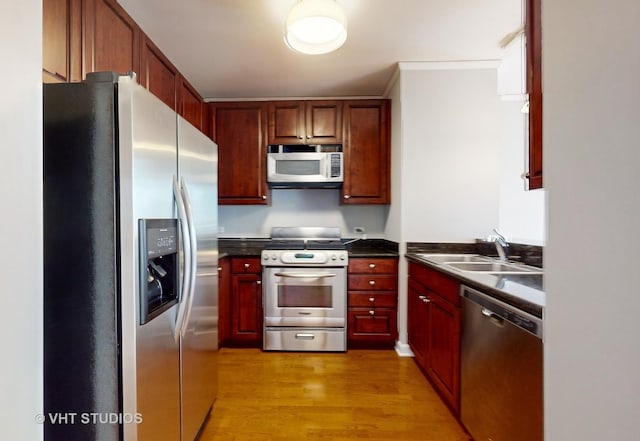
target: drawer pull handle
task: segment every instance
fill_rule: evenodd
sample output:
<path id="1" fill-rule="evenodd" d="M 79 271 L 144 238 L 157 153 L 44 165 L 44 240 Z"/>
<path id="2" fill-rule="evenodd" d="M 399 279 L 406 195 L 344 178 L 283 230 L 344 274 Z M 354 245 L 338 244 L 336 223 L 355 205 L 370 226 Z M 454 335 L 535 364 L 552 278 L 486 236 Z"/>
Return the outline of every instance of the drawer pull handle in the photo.
<path id="1" fill-rule="evenodd" d="M 312 334 L 302 333 L 299 333 L 295 334 L 295 339 L 302 340 L 314 340 L 315 336 Z"/>
<path id="2" fill-rule="evenodd" d="M 427 298 L 425 297 L 427 296 L 421 295 L 420 294 L 419 299 L 423 300 Z"/>
<path id="3" fill-rule="evenodd" d="M 371 310 L 370 309 L 369 313 L 372 317 L 373 316 L 375 315 L 375 311 Z"/>
<path id="4" fill-rule="evenodd" d="M 426 298 L 425 297 L 422 301 L 425 303 L 430 303 L 431 301 L 430 299 Z"/>
<path id="5" fill-rule="evenodd" d="M 369 300 L 371 303 L 375 302 L 375 298 L 374 297 L 370 297 Z"/>
<path id="6" fill-rule="evenodd" d="M 371 263 L 370 265 L 369 263 L 369 268 L 373 269 L 377 266 L 375 264 Z"/>
<path id="7" fill-rule="evenodd" d="M 375 285 L 376 281 L 375 283 L 375 280 L 370 280 L 369 283 L 371 286 Z"/>
<path id="8" fill-rule="evenodd" d="M 249 268 L 250 266 L 250 264 L 249 263 L 245 263 L 244 266 L 244 268 Z"/>

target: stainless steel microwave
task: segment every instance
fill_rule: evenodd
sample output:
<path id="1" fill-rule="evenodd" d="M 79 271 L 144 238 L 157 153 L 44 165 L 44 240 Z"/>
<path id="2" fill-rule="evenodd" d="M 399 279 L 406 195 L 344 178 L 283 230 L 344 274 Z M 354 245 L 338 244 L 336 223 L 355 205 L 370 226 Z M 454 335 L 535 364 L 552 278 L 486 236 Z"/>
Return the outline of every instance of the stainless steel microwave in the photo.
<path id="1" fill-rule="evenodd" d="M 341 186 L 344 178 L 342 145 L 269 145 L 267 159 L 267 181 L 272 188 L 336 188 Z"/>

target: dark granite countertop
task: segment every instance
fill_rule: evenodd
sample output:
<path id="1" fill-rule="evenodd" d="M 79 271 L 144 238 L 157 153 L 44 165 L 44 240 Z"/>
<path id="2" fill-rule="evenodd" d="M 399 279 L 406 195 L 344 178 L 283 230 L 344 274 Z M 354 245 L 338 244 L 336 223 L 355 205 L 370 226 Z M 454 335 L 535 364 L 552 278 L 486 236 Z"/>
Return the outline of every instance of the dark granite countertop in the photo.
<path id="1" fill-rule="evenodd" d="M 466 272 L 460 271 L 442 264 L 438 264 L 421 258 L 418 254 L 426 252 L 420 249 L 408 250 L 405 256 L 408 260 L 416 262 L 444 273 L 455 278 L 463 284 L 479 290 L 499 300 L 523 310 L 537 317 L 542 318 L 543 311 L 545 304 L 545 294 L 543 286 L 543 274 L 493 274 Z M 445 251 L 441 249 L 435 251 L 431 249 L 425 253 L 475 253 L 475 250 L 466 249 L 458 249 Z"/>
<path id="2" fill-rule="evenodd" d="M 265 245 L 270 239 L 266 238 L 240 239 L 242 238 L 218 238 L 219 258 L 226 257 L 260 257 L 261 252 Z"/>
<path id="3" fill-rule="evenodd" d="M 360 240 L 344 239 L 349 255 L 353 257 L 398 257 L 398 244 L 394 242 L 383 239 L 372 239 Z M 270 239 L 266 238 L 253 238 L 249 239 L 233 238 L 218 238 L 219 256 L 220 258 L 229 256 L 234 257 L 260 257 L 261 252 L 265 245 Z"/>

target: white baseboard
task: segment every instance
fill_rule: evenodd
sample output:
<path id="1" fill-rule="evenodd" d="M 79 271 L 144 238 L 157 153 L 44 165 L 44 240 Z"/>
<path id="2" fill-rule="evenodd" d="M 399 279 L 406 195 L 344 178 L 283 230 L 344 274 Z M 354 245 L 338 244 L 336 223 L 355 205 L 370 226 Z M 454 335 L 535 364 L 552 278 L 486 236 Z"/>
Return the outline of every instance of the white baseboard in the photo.
<path id="1" fill-rule="evenodd" d="M 395 348 L 396 353 L 401 357 L 412 357 L 415 355 L 414 354 L 411 350 L 408 344 L 399 342 L 400 341 L 396 341 Z"/>

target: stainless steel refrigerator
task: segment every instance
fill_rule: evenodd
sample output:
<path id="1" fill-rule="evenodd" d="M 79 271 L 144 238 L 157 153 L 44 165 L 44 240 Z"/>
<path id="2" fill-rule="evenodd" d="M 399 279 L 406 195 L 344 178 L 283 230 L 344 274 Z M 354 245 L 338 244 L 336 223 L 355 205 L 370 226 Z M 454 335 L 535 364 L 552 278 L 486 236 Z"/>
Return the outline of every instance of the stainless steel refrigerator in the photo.
<path id="1" fill-rule="evenodd" d="M 44 440 L 193 441 L 212 409 L 217 389 L 218 296 L 217 275 L 217 145 L 136 82 L 133 74 L 125 76 L 107 72 L 88 75 L 84 83 L 44 84 L 44 388 Z"/>

